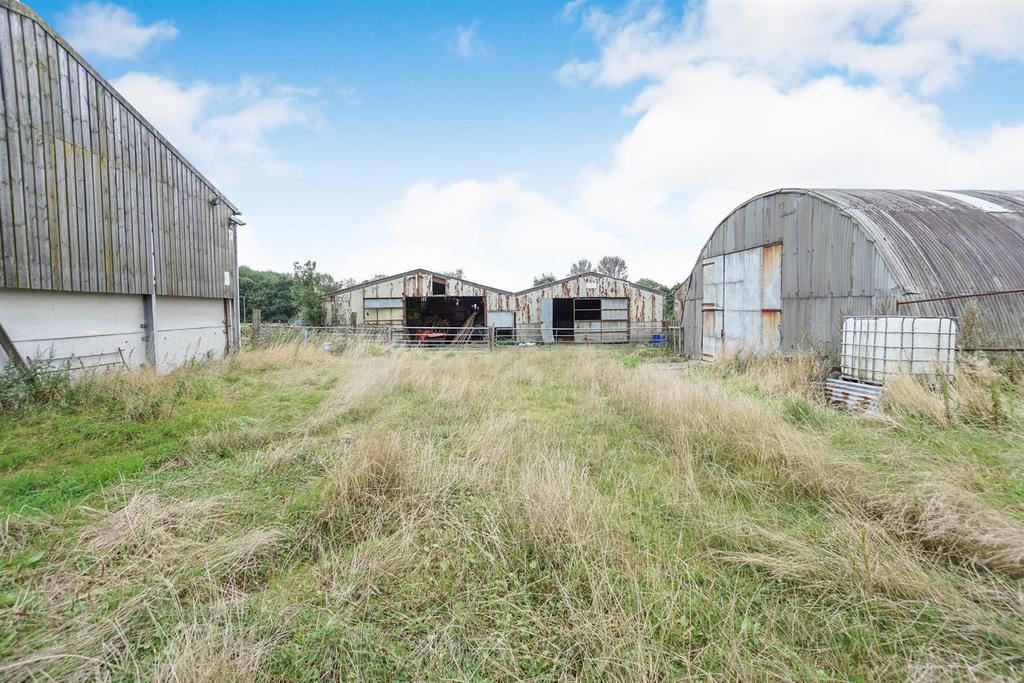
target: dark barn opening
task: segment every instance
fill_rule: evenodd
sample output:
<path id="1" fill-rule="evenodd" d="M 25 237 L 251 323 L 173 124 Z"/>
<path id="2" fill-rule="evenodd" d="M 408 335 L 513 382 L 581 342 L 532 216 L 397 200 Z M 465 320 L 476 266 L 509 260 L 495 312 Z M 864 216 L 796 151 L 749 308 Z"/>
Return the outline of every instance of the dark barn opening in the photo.
<path id="1" fill-rule="evenodd" d="M 574 321 L 599 321 L 602 319 L 601 310 L 601 300 L 590 298 L 579 298 L 574 300 L 575 304 L 574 313 Z"/>
<path id="2" fill-rule="evenodd" d="M 552 318 L 553 336 L 555 341 L 572 341 L 574 338 L 574 299 L 570 298 L 554 298 L 552 301 Z"/>
<path id="3" fill-rule="evenodd" d="M 459 297 L 441 296 L 407 297 L 405 301 L 406 311 L 406 325 L 411 328 L 410 333 L 423 341 L 432 341 L 436 342 L 476 340 L 485 338 L 484 333 L 474 328 L 483 328 L 485 322 L 483 297 L 463 296 Z"/>

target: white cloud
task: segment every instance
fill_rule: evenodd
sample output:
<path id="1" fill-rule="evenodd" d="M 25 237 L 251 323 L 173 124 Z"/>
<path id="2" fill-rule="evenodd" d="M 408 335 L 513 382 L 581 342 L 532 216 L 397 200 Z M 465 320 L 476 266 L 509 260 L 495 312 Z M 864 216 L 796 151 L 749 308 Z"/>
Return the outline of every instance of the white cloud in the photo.
<path id="1" fill-rule="evenodd" d="M 387 210 L 362 232 L 360 238 L 342 245 L 332 243 L 323 245 L 322 260 L 334 272 L 366 277 L 376 272 L 405 270 L 420 267 L 446 270 L 463 267 L 467 278 L 511 290 L 528 286 L 532 276 L 547 270 L 563 276 L 569 265 L 566 254 L 583 256 L 616 252 L 622 245 L 613 236 L 594 227 L 583 215 L 527 188 L 521 176 L 508 175 L 491 180 L 465 180 L 442 184 L 426 181 L 416 183 L 406 191 L 396 205 Z"/>
<path id="2" fill-rule="evenodd" d="M 956 2 L 738 2 L 731 0 L 711 0 L 691 7 L 680 19 L 670 18 L 660 4 L 642 11 L 637 5 L 618 16 L 595 7 L 584 13 L 583 28 L 601 42 L 603 55 L 596 63 L 569 65 L 563 77 L 582 70 L 581 77 L 619 86 L 638 78 L 659 78 L 680 66 L 719 61 L 741 70 L 765 73 L 794 83 L 825 67 L 893 86 L 913 85 L 927 94 L 955 84 L 972 61 L 981 58 L 1024 59 L 1024 2 Z"/>
<path id="3" fill-rule="evenodd" d="M 660 6 L 631 5 L 618 16 L 589 6 L 566 7 L 600 48 L 597 60 L 566 63 L 557 74 L 562 79 L 605 87 L 639 86 L 639 91 L 624 113 L 635 120 L 631 130 L 616 143 L 607 166 L 581 170 L 573 196 L 557 199 L 531 187 L 526 176 L 415 183 L 352 243 L 325 246 L 321 259 L 333 272 L 362 276 L 417 267 L 466 269 L 467 277 L 512 289 L 529 285 L 530 277 L 546 270 L 562 276 L 573 259 L 618 254 L 627 260 L 632 275 L 673 283 L 687 276 L 700 248 L 716 226 L 734 207 L 757 193 L 781 187 L 1018 188 L 1024 179 L 1024 120 L 994 123 L 984 130 L 956 130 L 928 97 L 969 77 L 978 60 L 1024 61 L 1021 20 L 1023 3 L 937 4 L 899 2 L 743 3 L 709 0 L 676 19 Z"/>
<path id="4" fill-rule="evenodd" d="M 178 35 L 178 30 L 171 21 L 160 21 L 146 25 L 141 23 L 138 16 L 121 6 L 96 2 L 73 5 L 59 20 L 62 33 L 74 48 L 85 55 L 118 59 L 134 59 L 150 45 L 172 39 Z"/>
<path id="5" fill-rule="evenodd" d="M 492 46 L 483 40 L 478 32 L 479 22 L 475 21 L 468 25 L 461 25 L 448 32 L 447 49 L 453 54 L 464 59 L 491 59 L 495 55 Z"/>
<path id="6" fill-rule="evenodd" d="M 574 18 L 587 1 L 588 0 L 571 0 L 563 5 L 561 16 L 562 16 L 563 20 L 570 20 Z"/>
<path id="7" fill-rule="evenodd" d="M 634 128 L 617 143 L 609 168 L 588 170 L 581 176 L 577 206 L 592 224 L 602 226 L 631 245 L 631 270 L 667 280 L 682 279 L 716 224 L 735 206 L 756 193 L 782 186 L 927 188 L 942 187 L 1007 188 L 1024 180 L 1024 122 L 971 133 L 954 130 L 920 92 L 950 85 L 979 56 L 1019 59 L 1002 26 L 1021 12 L 998 5 L 960 27 L 945 13 L 933 20 L 930 6 L 848 5 L 833 3 L 798 5 L 802 12 L 789 12 L 790 5 L 709 2 L 702 13 L 673 22 L 658 8 L 639 15 L 611 16 L 592 9 L 583 23 L 602 49 L 598 61 L 565 65 L 559 76 L 585 78 L 588 82 L 617 86 L 639 81 L 646 84 L 626 112 L 637 117 Z M 859 35 L 877 35 L 885 25 L 898 36 L 885 45 L 870 44 Z M 866 84 L 852 80 L 867 73 L 873 79 Z M 939 55 L 951 56 L 944 65 Z"/>
<path id="8" fill-rule="evenodd" d="M 217 85 L 201 82 L 186 85 L 157 74 L 133 72 L 116 79 L 113 84 L 161 133 L 185 154 L 201 171 L 215 182 L 230 182 L 245 176 L 278 176 L 302 170 L 279 158 L 272 143 L 272 136 L 281 130 L 297 127 L 318 128 L 321 124 L 310 101 L 317 91 L 284 85 L 267 83 L 258 79 L 244 78 L 235 84 Z"/>

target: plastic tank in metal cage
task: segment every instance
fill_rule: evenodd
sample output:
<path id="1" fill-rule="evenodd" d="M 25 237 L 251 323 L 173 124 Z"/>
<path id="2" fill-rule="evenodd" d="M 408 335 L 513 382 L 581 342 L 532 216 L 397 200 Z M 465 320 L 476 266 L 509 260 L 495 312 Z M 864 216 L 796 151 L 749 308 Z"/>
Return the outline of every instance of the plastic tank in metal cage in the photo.
<path id="1" fill-rule="evenodd" d="M 850 317 L 843 321 L 840 357 L 842 374 L 868 382 L 881 383 L 888 377 L 894 375 L 951 375 L 954 371 L 956 351 L 957 324 L 954 319 L 942 317 L 882 316 L 878 317 Z"/>

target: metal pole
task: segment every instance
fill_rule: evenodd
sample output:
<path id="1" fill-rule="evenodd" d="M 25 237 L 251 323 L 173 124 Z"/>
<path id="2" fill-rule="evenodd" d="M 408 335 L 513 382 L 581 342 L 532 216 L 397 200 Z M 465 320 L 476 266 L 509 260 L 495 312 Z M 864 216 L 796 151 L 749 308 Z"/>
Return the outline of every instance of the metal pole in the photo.
<path id="1" fill-rule="evenodd" d="M 148 360 L 156 370 L 159 370 L 158 361 L 157 335 L 158 331 L 157 304 L 157 280 L 156 255 L 155 219 L 150 221 L 150 241 L 151 245 L 150 256 L 150 267 L 151 271 L 150 284 L 150 293 L 148 297 L 144 296 L 144 316 L 148 334 L 146 347 Z"/>
<path id="2" fill-rule="evenodd" d="M 12 362 L 19 367 L 26 368 L 26 363 L 14 345 L 1 323 L 0 324 L 0 346 Z"/>
<path id="3" fill-rule="evenodd" d="M 1017 294 L 1024 293 L 1024 289 L 1019 288 L 1017 289 L 998 290 L 975 293 L 971 293 L 951 295 L 947 295 L 909 300 L 897 301 L 896 305 L 897 313 L 900 306 L 923 303 L 964 299 L 971 298 L 995 296 L 1010 294 Z"/>
<path id="4" fill-rule="evenodd" d="M 231 216 L 229 219 L 229 224 L 232 228 L 234 259 L 234 314 L 232 322 L 234 332 L 235 350 L 240 349 L 241 343 L 241 329 L 240 325 L 241 313 L 239 306 L 240 287 L 239 282 L 238 245 L 238 228 L 245 223 Z"/>

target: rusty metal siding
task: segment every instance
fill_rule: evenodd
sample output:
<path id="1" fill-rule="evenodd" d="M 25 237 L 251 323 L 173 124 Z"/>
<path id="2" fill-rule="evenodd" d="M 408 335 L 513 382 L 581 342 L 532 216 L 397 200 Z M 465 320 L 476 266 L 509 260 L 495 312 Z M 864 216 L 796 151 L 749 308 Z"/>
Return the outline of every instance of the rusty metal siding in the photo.
<path id="1" fill-rule="evenodd" d="M 782 248 L 780 243 L 767 245 L 762 248 L 761 293 L 761 303 L 760 308 L 764 310 L 781 310 L 781 282 Z"/>
<path id="2" fill-rule="evenodd" d="M 328 321 L 336 324 L 347 325 L 352 324 L 352 313 L 356 316 L 356 324 L 367 322 L 377 323 L 400 324 L 404 321 L 393 316 L 386 319 L 377 313 L 370 314 L 366 313 L 373 305 L 367 306 L 366 301 L 373 300 L 433 296 L 433 284 L 435 277 L 445 279 L 447 296 L 481 297 L 485 299 L 485 311 L 514 311 L 514 297 L 512 293 L 426 270 L 417 270 L 357 285 L 327 294 L 324 299 L 325 316 Z"/>
<path id="3" fill-rule="evenodd" d="M 151 236 L 156 237 L 156 292 L 163 295 L 218 298 L 232 297 L 235 290 L 235 254 L 228 221 L 237 210 L 124 99 L 31 9 L 12 0 L 0 0 L 0 121 L 0 287 L 146 295 L 152 289 Z"/>
<path id="4" fill-rule="evenodd" d="M 541 301 L 557 298 L 626 298 L 629 303 L 629 321 L 653 323 L 662 321 L 664 306 L 664 294 L 652 291 L 620 279 L 591 273 L 564 279 L 557 282 L 523 291 L 515 295 L 515 308 L 517 315 L 517 324 L 541 323 Z"/>

